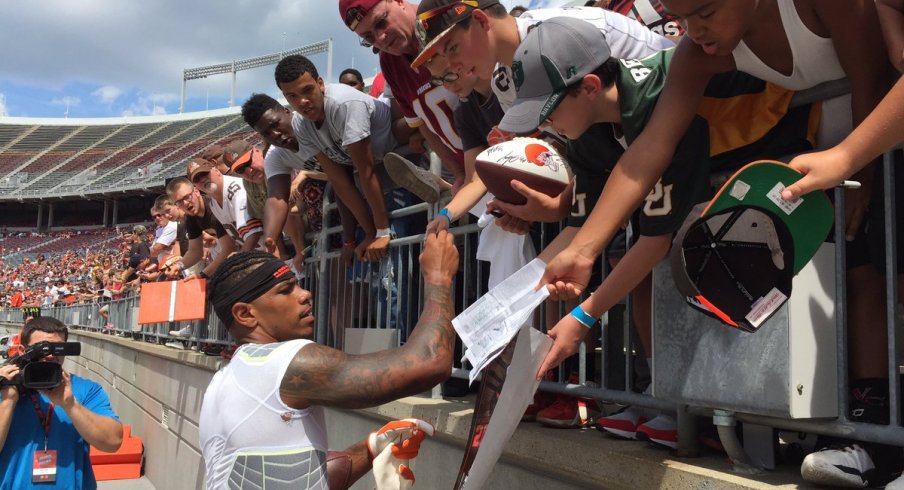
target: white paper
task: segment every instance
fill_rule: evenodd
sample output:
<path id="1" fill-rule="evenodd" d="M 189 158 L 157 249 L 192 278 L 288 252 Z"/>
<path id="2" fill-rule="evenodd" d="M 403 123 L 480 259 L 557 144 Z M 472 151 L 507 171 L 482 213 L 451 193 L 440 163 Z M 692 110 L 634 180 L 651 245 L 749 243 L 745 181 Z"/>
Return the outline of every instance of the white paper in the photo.
<path id="1" fill-rule="evenodd" d="M 552 345 L 552 339 L 526 324 L 519 330 L 518 339 L 499 398 L 488 423 L 476 456 L 462 484 L 461 489 L 478 489 L 483 488 L 501 454 L 517 427 L 526 408 L 531 402 L 539 384 L 536 374 Z"/>
<path id="2" fill-rule="evenodd" d="M 493 359 L 516 334 L 521 326 L 529 322 L 534 310 L 549 294 L 546 288 L 535 289 L 545 269 L 545 262 L 539 259 L 534 259 L 479 299 L 452 321 L 453 326 L 467 349 L 465 357 L 472 364 L 471 381 L 489 361 Z"/>

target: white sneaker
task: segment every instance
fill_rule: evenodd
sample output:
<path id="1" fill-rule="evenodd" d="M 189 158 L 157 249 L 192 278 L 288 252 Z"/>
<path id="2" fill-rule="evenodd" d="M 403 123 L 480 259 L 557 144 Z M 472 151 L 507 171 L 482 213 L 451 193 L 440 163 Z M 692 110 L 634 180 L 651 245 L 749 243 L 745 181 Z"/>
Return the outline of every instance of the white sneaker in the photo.
<path id="1" fill-rule="evenodd" d="M 167 348 L 168 347 L 180 350 L 186 350 L 186 347 L 184 343 L 180 341 L 169 341 L 171 342 L 167 342 L 164 344 Z"/>
<path id="2" fill-rule="evenodd" d="M 829 447 L 810 454 L 805 458 L 801 466 L 801 475 L 805 481 L 826 486 L 852 488 L 866 488 L 869 484 L 869 476 L 876 471 L 874 463 L 868 453 L 857 444 L 840 447 Z"/>
<path id="3" fill-rule="evenodd" d="M 169 331 L 169 335 L 173 337 L 178 337 L 187 338 L 191 337 L 192 331 L 192 326 L 190 325 L 179 330 Z"/>
<path id="4" fill-rule="evenodd" d="M 885 490 L 904 490 L 904 475 L 902 475 L 885 486 Z"/>

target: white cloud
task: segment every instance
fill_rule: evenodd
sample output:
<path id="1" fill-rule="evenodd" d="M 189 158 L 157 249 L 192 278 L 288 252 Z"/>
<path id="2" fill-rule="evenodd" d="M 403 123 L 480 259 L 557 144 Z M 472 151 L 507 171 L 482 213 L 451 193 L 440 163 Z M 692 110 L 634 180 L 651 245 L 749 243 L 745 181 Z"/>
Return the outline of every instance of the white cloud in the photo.
<path id="1" fill-rule="evenodd" d="M 176 101 L 179 97 L 174 94 L 164 93 L 157 94 L 141 95 L 121 114 L 125 117 L 149 115 L 163 115 L 167 114 L 166 108 L 166 104 Z"/>
<path id="2" fill-rule="evenodd" d="M 0 94 L 0 117 L 7 117 L 8 113 L 5 94 L 1 93 Z"/>
<path id="3" fill-rule="evenodd" d="M 112 85 L 106 85 L 101 87 L 94 91 L 91 95 L 98 99 L 102 103 L 108 105 L 112 104 L 122 94 L 122 90 Z"/>
<path id="4" fill-rule="evenodd" d="M 77 107 L 81 103 L 81 99 L 76 96 L 64 96 L 64 97 L 52 99 L 50 103 L 53 105 L 68 107 Z"/>

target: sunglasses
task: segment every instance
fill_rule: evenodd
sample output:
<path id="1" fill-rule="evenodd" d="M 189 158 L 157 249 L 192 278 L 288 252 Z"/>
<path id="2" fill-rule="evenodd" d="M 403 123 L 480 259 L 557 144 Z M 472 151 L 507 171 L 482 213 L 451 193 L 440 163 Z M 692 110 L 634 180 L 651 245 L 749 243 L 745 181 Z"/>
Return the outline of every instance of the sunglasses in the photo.
<path id="1" fill-rule="evenodd" d="M 238 175 L 242 175 L 250 168 L 251 164 L 252 163 L 248 162 L 241 165 L 240 165 L 233 170 L 234 173 Z"/>
<path id="2" fill-rule="evenodd" d="M 427 31 L 429 27 L 429 19 L 439 16 L 450 10 L 455 9 L 456 14 L 460 15 L 470 7 L 470 9 L 474 9 L 478 8 L 478 2 L 474 0 L 463 0 L 461 1 L 437 7 L 417 15 L 417 19 L 419 30 Z"/>

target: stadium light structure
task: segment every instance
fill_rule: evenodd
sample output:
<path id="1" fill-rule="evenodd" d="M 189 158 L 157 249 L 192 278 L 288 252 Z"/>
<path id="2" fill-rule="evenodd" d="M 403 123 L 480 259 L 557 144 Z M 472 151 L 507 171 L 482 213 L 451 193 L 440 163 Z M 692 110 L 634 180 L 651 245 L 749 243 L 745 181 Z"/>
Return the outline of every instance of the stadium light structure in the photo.
<path id="1" fill-rule="evenodd" d="M 186 83 L 190 80 L 203 79 L 209 76 L 230 73 L 232 74 L 232 80 L 229 107 L 234 106 L 236 86 L 236 72 L 276 64 L 286 56 L 299 54 L 306 56 L 326 52 L 328 57 L 327 66 L 327 80 L 332 80 L 333 42 L 330 37 L 329 39 L 278 53 L 224 63 L 193 68 L 184 69 L 181 96 L 180 113 L 184 112 Z"/>

